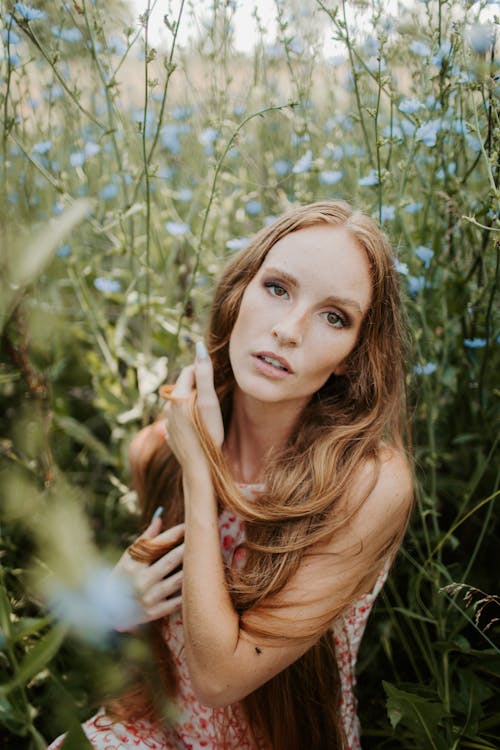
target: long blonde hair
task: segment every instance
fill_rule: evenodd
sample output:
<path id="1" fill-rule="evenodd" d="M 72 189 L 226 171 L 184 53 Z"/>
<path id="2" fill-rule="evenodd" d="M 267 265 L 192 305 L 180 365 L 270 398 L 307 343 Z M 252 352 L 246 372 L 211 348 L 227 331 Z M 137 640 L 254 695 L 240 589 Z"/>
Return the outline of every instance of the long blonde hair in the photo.
<path id="1" fill-rule="evenodd" d="M 372 300 L 343 374 L 331 377 L 309 402 L 287 444 L 265 466 L 265 488 L 257 500 L 249 501 L 237 488 L 221 450 L 212 443 L 194 407 L 194 419 L 211 468 L 215 491 L 221 505 L 234 511 L 245 521 L 245 567 L 226 571 L 228 586 L 235 608 L 240 614 L 241 628 L 261 637 L 305 639 L 314 634 L 319 640 L 296 662 L 241 702 L 253 731 L 273 750 L 293 750 L 308 746 L 313 750 L 343 748 L 335 651 L 329 626 L 334 618 L 364 590 L 375 574 L 399 546 L 407 523 L 406 511 L 401 516 L 398 530 L 389 542 L 372 549 L 364 562 L 365 574 L 343 600 L 336 600 L 321 618 L 293 624 L 279 608 L 279 595 L 304 558 L 317 545 L 336 537 L 348 521 L 342 501 L 347 495 L 362 467 L 373 466 L 371 483 L 352 512 L 357 512 L 376 482 L 378 459 L 382 444 L 403 448 L 404 440 L 405 329 L 391 247 L 376 222 L 344 201 L 318 202 L 292 210 L 261 231 L 226 267 L 216 291 L 208 329 L 208 349 L 214 365 L 215 384 L 227 428 L 231 413 L 234 379 L 229 358 L 229 342 L 246 286 L 255 275 L 274 244 L 289 233 L 316 225 L 343 226 L 366 252 L 371 272 Z M 181 470 L 167 446 L 156 452 L 136 481 L 146 523 L 155 508 L 168 497 L 164 520 L 165 528 L 183 520 Z M 175 671 L 171 662 L 167 663 L 164 676 L 170 693 L 175 690 Z M 272 617 L 255 619 L 254 614 L 271 613 Z"/>

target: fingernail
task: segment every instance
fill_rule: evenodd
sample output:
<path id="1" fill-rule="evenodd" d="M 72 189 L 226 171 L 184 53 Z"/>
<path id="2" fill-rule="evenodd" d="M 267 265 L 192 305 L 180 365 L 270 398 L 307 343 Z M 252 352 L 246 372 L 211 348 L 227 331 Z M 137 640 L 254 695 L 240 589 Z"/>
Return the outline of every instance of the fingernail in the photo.
<path id="1" fill-rule="evenodd" d="M 152 522 L 154 521 L 162 515 L 164 510 L 163 506 L 158 506 L 158 507 L 155 511 L 152 517 Z"/>
<path id="2" fill-rule="evenodd" d="M 208 352 L 205 344 L 204 341 L 199 341 L 197 342 L 196 343 L 196 356 L 198 360 L 206 360 L 208 357 Z"/>

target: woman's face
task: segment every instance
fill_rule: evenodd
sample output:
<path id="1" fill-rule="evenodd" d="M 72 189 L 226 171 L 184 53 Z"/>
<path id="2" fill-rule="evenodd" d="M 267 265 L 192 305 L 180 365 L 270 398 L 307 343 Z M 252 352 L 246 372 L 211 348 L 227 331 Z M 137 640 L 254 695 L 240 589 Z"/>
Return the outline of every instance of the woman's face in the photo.
<path id="1" fill-rule="evenodd" d="M 259 270 L 244 292 L 238 316 L 230 338 L 229 355 L 238 390 L 259 401 L 271 403 L 295 402 L 298 408 L 304 406 L 313 394 L 320 389 L 332 374 L 343 374 L 345 360 L 355 345 L 363 319 L 371 301 L 371 284 L 369 263 L 365 251 L 343 226 L 316 225 L 286 235 L 273 246 Z"/>

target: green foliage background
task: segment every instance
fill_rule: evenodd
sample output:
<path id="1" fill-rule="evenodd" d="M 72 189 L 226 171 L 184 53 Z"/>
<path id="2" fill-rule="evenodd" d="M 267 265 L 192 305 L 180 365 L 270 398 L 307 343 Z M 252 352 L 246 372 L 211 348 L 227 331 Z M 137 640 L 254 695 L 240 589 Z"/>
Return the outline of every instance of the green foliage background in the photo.
<path id="1" fill-rule="evenodd" d="M 417 506 L 407 541 L 369 623 L 360 656 L 358 689 L 364 748 L 496 748 L 500 741 L 498 619 L 498 409 L 499 333 L 495 307 L 499 264 L 499 76 L 495 32 L 499 24 L 487 2 L 402 3 L 393 15 L 380 2 L 276 3 L 277 43 L 266 43 L 263 24 L 252 55 L 234 51 L 232 25 L 236 3 L 217 0 L 205 14 L 198 38 L 181 48 L 176 33 L 194 8 L 182 2 L 164 18 L 168 44 L 158 51 L 151 46 L 147 11 L 139 20 L 129 17 L 126 5 L 94 2 L 14 3 L 1 1 L 0 109 L 3 124 L 0 163 L 1 256 L 0 461 L 1 520 L 0 639 L 0 731 L 5 749 L 38 747 L 70 727 L 69 747 L 86 747 L 78 723 L 149 660 L 139 639 L 96 635 L 91 622 L 76 634 L 46 611 L 47 580 L 65 592 L 68 613 L 72 609 L 68 592 L 77 592 L 89 613 L 99 603 L 84 586 L 104 563 L 110 564 L 129 541 L 136 525 L 126 457 L 129 439 L 158 410 L 157 386 L 192 358 L 193 343 L 202 333 L 213 284 L 224 261 L 266 220 L 292 204 L 343 196 L 379 218 L 395 245 L 414 343 L 409 379 L 410 420 L 417 479 Z M 323 56 L 321 33 L 336 38 L 342 61 Z"/>

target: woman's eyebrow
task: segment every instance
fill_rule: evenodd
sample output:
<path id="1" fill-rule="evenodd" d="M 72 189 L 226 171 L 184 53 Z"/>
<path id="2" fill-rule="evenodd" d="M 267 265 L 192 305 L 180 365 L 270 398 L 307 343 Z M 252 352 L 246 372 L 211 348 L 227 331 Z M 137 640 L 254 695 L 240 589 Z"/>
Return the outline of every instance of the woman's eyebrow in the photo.
<path id="1" fill-rule="evenodd" d="M 363 312 L 358 302 L 351 298 L 334 295 L 331 295 L 323 300 L 323 304 L 327 304 L 336 305 L 353 308 L 354 309 L 361 313 Z M 296 288 L 299 283 L 296 277 L 284 270 L 276 267 L 268 267 L 265 269 L 266 273 L 275 274 L 291 286 Z"/>

